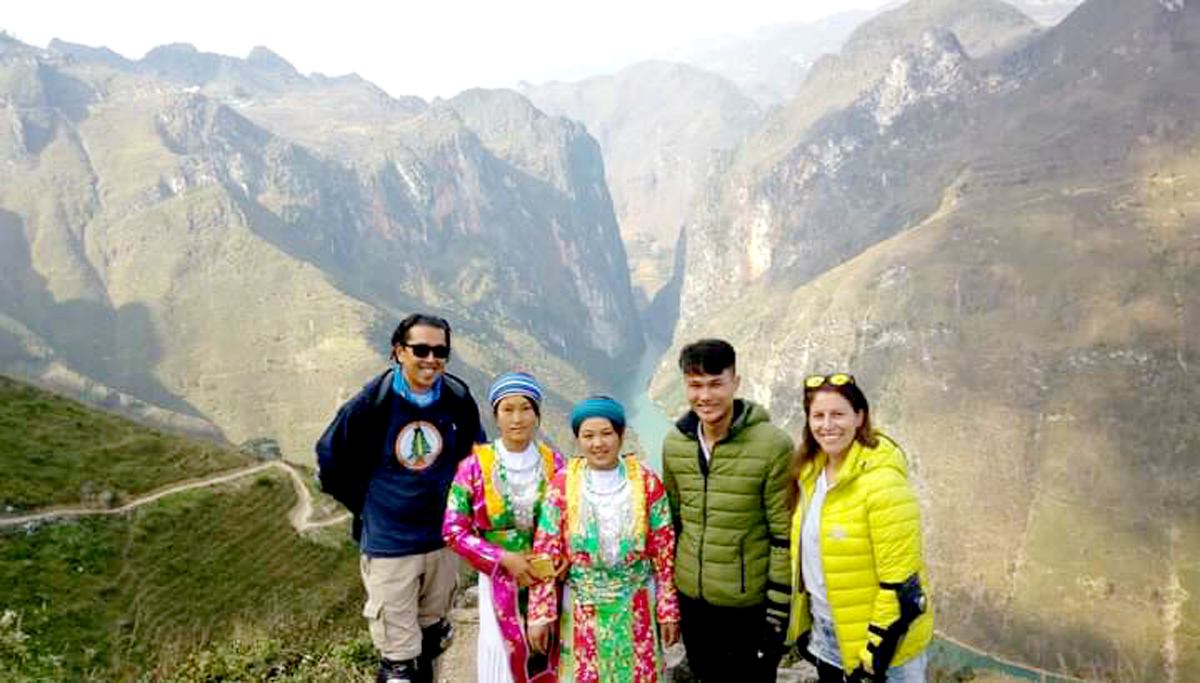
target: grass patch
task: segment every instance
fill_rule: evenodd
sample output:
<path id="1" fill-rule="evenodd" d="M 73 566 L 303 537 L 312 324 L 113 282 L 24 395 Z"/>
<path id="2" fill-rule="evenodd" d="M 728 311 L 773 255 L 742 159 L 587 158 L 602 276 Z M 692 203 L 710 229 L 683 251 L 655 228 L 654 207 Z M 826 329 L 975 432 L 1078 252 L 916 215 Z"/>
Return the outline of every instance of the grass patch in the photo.
<path id="1" fill-rule="evenodd" d="M 251 458 L 234 450 L 158 432 L 121 417 L 110 414 L 0 376 L 0 471 L 0 512 L 32 510 L 53 505 L 119 505 L 135 495 L 181 480 L 196 478 L 250 464 Z"/>
<path id="2" fill-rule="evenodd" d="M 183 683 L 217 681 L 285 681 L 291 683 L 345 683 L 351 681 L 372 682 L 377 659 L 374 646 L 366 635 L 338 642 L 325 642 L 310 648 L 300 648 L 293 644 L 274 639 L 245 640 L 237 639 L 223 642 L 209 649 L 196 653 L 171 673 L 172 679 Z"/>

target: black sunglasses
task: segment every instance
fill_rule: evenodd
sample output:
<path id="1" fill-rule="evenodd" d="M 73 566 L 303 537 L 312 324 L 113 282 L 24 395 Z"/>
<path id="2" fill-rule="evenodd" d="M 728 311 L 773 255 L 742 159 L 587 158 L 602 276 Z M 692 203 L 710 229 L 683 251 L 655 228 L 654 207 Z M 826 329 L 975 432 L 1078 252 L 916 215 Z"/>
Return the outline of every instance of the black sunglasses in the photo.
<path id="1" fill-rule="evenodd" d="M 450 347 L 446 345 L 408 344 L 403 344 L 403 346 L 409 349 L 418 358 L 426 358 L 431 354 L 438 359 L 447 359 L 450 355 Z"/>

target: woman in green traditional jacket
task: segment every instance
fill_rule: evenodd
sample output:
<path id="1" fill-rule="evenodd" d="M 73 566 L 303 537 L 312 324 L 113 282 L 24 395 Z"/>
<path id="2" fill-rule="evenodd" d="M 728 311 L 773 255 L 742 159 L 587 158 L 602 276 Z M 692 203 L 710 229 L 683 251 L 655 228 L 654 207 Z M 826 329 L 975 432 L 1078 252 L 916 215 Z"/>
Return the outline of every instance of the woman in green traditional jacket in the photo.
<path id="1" fill-rule="evenodd" d="M 553 581 L 545 581 L 532 588 L 530 600 L 530 640 L 536 650 L 549 649 L 552 625 L 559 622 L 559 681 L 575 683 L 654 683 L 663 672 L 662 648 L 679 640 L 679 615 L 673 579 L 674 532 L 662 481 L 633 455 L 619 455 L 626 422 L 623 407 L 609 397 L 592 397 L 578 404 L 572 412 L 571 423 L 581 457 L 573 458 L 552 484 L 534 537 L 534 551 L 569 564 L 561 614 Z"/>

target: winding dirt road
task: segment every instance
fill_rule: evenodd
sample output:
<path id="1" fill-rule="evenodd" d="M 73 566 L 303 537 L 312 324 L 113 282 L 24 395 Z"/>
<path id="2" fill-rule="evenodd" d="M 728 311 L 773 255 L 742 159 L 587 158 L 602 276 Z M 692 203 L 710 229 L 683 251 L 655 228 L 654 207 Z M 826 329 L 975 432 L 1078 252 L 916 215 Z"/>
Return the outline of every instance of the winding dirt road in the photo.
<path id="1" fill-rule="evenodd" d="M 281 469 L 287 472 L 291 479 L 299 501 L 289 513 L 289 521 L 298 532 L 345 523 L 349 518 L 349 513 L 344 513 L 318 520 L 312 520 L 313 508 L 313 497 L 300 472 L 290 464 L 282 461 L 269 462 L 215 475 L 201 479 L 180 482 L 138 497 L 126 504 L 115 508 L 66 507 L 48 509 L 34 513 L 0 518 L 0 528 L 14 527 L 29 524 L 94 515 L 112 515 L 121 514 L 179 492 L 212 486 L 250 476 L 272 469 Z"/>

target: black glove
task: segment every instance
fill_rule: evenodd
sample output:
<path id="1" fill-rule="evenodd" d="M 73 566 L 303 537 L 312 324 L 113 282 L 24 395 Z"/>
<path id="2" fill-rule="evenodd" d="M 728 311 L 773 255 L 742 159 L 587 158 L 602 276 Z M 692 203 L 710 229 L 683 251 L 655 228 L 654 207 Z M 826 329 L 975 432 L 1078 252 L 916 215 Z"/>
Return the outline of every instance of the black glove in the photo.
<path id="1" fill-rule="evenodd" d="M 757 673 L 751 674 L 751 680 L 775 680 L 779 664 L 785 651 L 784 643 L 786 636 L 787 621 L 786 614 L 779 611 L 768 609 L 758 650 L 758 658 Z"/>
<path id="2" fill-rule="evenodd" d="M 786 638 L 787 622 L 787 615 L 768 608 L 766 612 L 766 619 L 761 650 L 765 652 L 771 652 L 782 651 L 784 642 Z"/>

